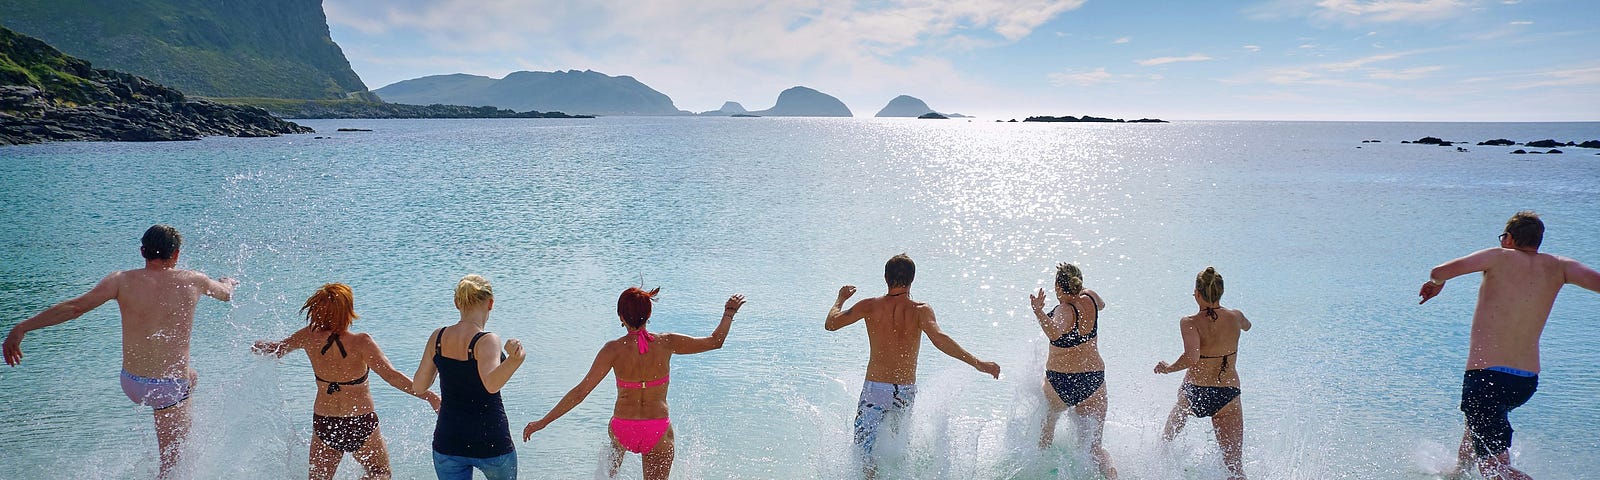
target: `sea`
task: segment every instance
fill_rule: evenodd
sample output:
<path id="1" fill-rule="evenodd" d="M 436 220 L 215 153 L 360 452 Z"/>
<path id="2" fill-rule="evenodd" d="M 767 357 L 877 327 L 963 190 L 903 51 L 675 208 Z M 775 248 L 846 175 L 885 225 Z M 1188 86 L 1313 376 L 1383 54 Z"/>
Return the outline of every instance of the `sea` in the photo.
<path id="1" fill-rule="evenodd" d="M 283 338 L 306 322 L 297 307 L 321 284 L 340 281 L 353 287 L 358 322 L 402 372 L 415 371 L 431 331 L 458 320 L 451 291 L 463 274 L 483 274 L 497 293 L 488 329 L 526 345 L 528 358 L 503 391 L 523 479 L 602 477 L 614 388 L 604 381 L 583 404 L 524 444 L 519 434 L 579 381 L 603 342 L 622 336 L 613 301 L 628 286 L 662 287 L 650 329 L 708 336 L 732 293 L 748 297 L 722 350 L 674 358 L 669 400 L 677 444 L 674 478 L 849 478 L 860 474 L 851 452 L 852 424 L 867 358 L 867 336 L 860 324 L 829 333 L 823 320 L 841 285 L 856 285 L 859 298 L 883 294 L 882 264 L 906 252 L 918 265 L 911 296 L 932 306 L 940 326 L 966 349 L 1003 367 L 998 381 L 924 344 L 912 419 L 881 448 L 881 479 L 1095 478 L 1067 418 L 1050 447 L 1038 447 L 1046 340 L 1030 314 L 1028 294 L 1049 286 L 1057 262 L 1076 263 L 1105 302 L 1099 337 L 1110 401 L 1103 442 L 1124 479 L 1224 479 L 1210 421 L 1197 418 L 1170 444 L 1159 437 L 1183 376 L 1152 374 L 1153 365 L 1182 353 L 1177 319 L 1198 311 L 1191 294 L 1195 274 L 1212 265 L 1226 278 L 1222 305 L 1242 310 L 1255 326 L 1242 337 L 1236 363 L 1243 385 L 1245 472 L 1263 479 L 1432 479 L 1451 469 L 1464 424 L 1457 406 L 1479 276 L 1460 276 L 1424 306 L 1416 295 L 1431 267 L 1496 243 L 1505 221 L 1518 210 L 1539 211 L 1548 227 L 1542 250 L 1600 265 L 1600 150 L 1562 147 L 1562 154 L 1517 155 L 1475 142 L 1491 139 L 1584 141 L 1600 138 L 1600 123 L 1421 123 L 1178 121 L 1166 124 L 1004 123 L 976 120 L 608 117 L 591 119 L 305 120 L 318 134 L 158 143 L 60 143 L 0 148 L 0 329 L 86 291 L 108 272 L 141 267 L 138 238 L 153 223 L 173 224 L 185 235 L 179 266 L 241 280 L 231 302 L 202 301 L 195 321 L 192 356 L 201 379 L 192 399 L 195 423 L 182 472 L 195 478 L 304 479 L 316 385 L 304 354 L 271 359 L 250 353 L 252 341 Z M 119 317 L 109 303 L 74 320 L 26 335 L 24 364 L 0 369 L 0 473 L 7 479 L 148 478 L 156 474 L 156 445 L 149 409 L 131 404 L 119 389 Z M 1539 392 L 1510 416 L 1515 426 L 1514 465 L 1539 478 L 1600 478 L 1600 294 L 1571 286 L 1557 301 L 1544 333 Z M 426 403 L 374 380 L 372 390 L 396 478 L 429 478 L 435 416 Z M 1463 148 L 1401 143 L 1426 136 L 1466 142 Z M 630 454 L 618 476 L 640 478 L 639 456 Z M 361 469 L 347 456 L 337 478 L 358 478 Z"/>

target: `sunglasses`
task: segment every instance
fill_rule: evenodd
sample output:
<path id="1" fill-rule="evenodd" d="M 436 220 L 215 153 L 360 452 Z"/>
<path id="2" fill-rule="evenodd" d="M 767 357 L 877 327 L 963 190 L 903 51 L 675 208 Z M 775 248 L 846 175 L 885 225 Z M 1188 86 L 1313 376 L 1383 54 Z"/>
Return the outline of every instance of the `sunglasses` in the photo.
<path id="1" fill-rule="evenodd" d="M 1508 238 L 1510 232 L 1506 232 L 1499 235 L 1499 240 L 1503 242 L 1504 241 Z"/>

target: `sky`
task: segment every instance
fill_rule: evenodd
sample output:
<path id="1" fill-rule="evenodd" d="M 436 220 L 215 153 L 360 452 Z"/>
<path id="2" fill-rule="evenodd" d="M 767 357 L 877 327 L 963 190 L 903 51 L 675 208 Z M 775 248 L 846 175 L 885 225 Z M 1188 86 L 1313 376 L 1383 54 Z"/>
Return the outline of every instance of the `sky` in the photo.
<path id="1" fill-rule="evenodd" d="M 917 96 L 936 110 L 993 118 L 1058 115 L 1205 120 L 1494 121 L 1600 121 L 1600 24 L 1593 21 L 1600 8 L 1594 0 L 1301 0 L 1189 1 L 1127 0 L 603 0 L 323 0 L 332 35 L 370 89 L 427 75 L 466 73 L 499 78 L 512 71 L 592 70 L 610 75 L 629 75 L 672 98 L 678 108 L 697 112 L 718 109 L 724 101 L 736 101 L 752 111 L 771 107 L 780 91 L 799 84 L 836 96 L 859 117 L 872 116 L 897 94 Z"/>

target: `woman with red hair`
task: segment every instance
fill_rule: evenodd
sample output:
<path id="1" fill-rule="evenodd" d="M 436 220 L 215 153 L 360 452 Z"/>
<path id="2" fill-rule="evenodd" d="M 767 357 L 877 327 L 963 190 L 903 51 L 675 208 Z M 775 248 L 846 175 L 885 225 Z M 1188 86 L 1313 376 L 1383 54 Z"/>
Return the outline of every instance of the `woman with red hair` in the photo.
<path id="1" fill-rule="evenodd" d="M 365 470 L 364 478 L 390 478 L 390 467 L 385 444 L 379 431 L 378 420 L 367 381 L 369 371 L 374 371 L 391 386 L 425 400 L 437 411 L 440 405 L 440 397 L 429 390 L 412 391 L 412 379 L 395 369 L 368 333 L 351 333 L 349 327 L 358 316 L 353 310 L 353 295 L 349 286 L 339 283 L 330 283 L 319 288 L 301 307 L 309 324 L 280 342 L 257 341 L 253 350 L 257 353 L 280 357 L 296 349 L 304 349 L 310 361 L 318 387 L 313 410 L 313 435 L 310 446 L 310 479 L 332 479 L 344 453 L 350 453 Z"/>
<path id="2" fill-rule="evenodd" d="M 721 348 L 728 334 L 734 315 L 746 300 L 736 293 L 727 300 L 721 321 L 710 337 L 693 337 L 676 333 L 652 334 L 646 330 L 653 302 L 660 289 L 645 291 L 635 286 L 622 292 L 617 305 L 618 316 L 627 333 L 619 338 L 607 342 L 599 352 L 586 376 L 572 389 L 541 419 L 528 423 L 524 430 L 524 441 L 581 403 L 609 372 L 615 372 L 618 394 L 609 430 L 612 441 L 611 472 L 613 476 L 622 463 L 624 450 L 642 454 L 644 478 L 649 479 L 668 479 L 674 456 L 674 437 L 668 416 L 667 393 L 671 355 L 676 354 L 695 354 Z"/>

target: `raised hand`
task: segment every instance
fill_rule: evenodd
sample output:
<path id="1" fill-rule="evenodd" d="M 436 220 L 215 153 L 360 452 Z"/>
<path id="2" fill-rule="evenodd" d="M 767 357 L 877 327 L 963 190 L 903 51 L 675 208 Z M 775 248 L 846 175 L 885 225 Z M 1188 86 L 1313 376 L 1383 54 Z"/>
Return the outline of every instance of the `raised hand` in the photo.
<path id="1" fill-rule="evenodd" d="M 846 300 L 856 293 L 856 287 L 849 285 L 845 285 L 840 288 L 836 302 L 842 304 Z"/>
<path id="2" fill-rule="evenodd" d="M 1169 373 L 1170 366 L 1167 362 L 1163 361 L 1159 361 L 1154 369 L 1154 373 L 1161 374 L 1165 374 Z"/>
<path id="3" fill-rule="evenodd" d="M 263 355 L 274 355 L 280 358 L 285 354 L 281 342 L 276 342 L 264 340 L 257 340 L 252 347 L 252 353 Z"/>
<path id="4" fill-rule="evenodd" d="M 1424 283 L 1419 292 L 1419 296 L 1421 296 L 1421 300 L 1418 304 L 1422 304 L 1436 296 L 1441 292 L 1444 285 L 1433 283 L 1431 279 L 1429 281 Z"/>
<path id="5" fill-rule="evenodd" d="M 508 360 L 520 362 L 525 359 L 525 352 L 519 340 L 515 339 L 508 339 L 505 344 L 504 349 L 508 356 Z"/>
<path id="6" fill-rule="evenodd" d="M 741 294 L 733 294 L 727 301 L 725 305 L 725 312 L 731 313 L 736 313 L 745 302 L 745 297 Z"/>
<path id="7" fill-rule="evenodd" d="M 1043 310 L 1046 298 L 1045 292 L 1043 288 L 1039 288 L 1036 294 L 1030 294 L 1030 302 L 1034 310 L 1039 311 Z"/>

